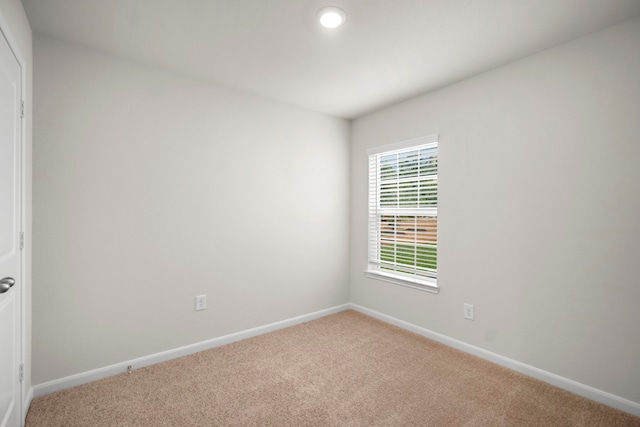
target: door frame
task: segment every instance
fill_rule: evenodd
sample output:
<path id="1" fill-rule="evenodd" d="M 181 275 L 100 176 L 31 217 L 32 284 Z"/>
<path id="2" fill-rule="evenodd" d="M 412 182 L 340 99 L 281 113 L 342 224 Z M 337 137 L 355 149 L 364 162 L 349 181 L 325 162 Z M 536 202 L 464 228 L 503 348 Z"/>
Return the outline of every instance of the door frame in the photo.
<path id="1" fill-rule="evenodd" d="M 24 58 L 2 10 L 0 8 L 0 36 L 5 38 L 20 68 L 20 94 L 23 105 L 23 112 L 20 125 L 19 154 L 20 160 L 20 180 L 18 193 L 20 214 L 18 227 L 23 237 L 19 252 L 21 283 L 19 297 L 20 318 L 19 323 L 20 327 L 19 340 L 19 364 L 23 366 L 23 378 L 20 382 L 17 402 L 21 425 L 25 424 L 26 416 L 33 393 L 31 385 L 26 385 L 26 370 L 31 367 L 25 361 L 27 337 L 26 332 L 27 295 L 26 290 L 28 279 L 26 268 L 27 246 L 27 237 L 25 232 L 26 218 L 26 202 L 27 198 L 26 191 L 26 139 L 27 123 L 26 88 L 27 76 Z"/>

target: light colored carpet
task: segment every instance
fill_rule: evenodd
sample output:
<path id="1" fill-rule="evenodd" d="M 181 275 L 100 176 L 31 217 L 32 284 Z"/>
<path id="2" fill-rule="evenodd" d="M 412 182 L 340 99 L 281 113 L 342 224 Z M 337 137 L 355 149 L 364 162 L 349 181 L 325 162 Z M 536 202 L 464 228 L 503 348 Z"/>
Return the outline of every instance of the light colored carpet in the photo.
<path id="1" fill-rule="evenodd" d="M 570 393 L 353 311 L 347 311 L 268 334 L 41 397 L 33 401 L 27 419 L 27 427 L 48 426 L 488 426 L 640 426 L 640 419 Z"/>

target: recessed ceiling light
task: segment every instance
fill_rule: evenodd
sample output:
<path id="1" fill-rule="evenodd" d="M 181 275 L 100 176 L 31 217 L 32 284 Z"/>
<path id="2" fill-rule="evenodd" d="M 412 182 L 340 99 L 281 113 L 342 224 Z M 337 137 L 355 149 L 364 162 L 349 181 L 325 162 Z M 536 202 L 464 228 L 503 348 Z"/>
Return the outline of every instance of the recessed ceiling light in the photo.
<path id="1" fill-rule="evenodd" d="M 346 16 L 345 11 L 337 7 L 329 6 L 331 7 L 324 7 L 318 11 L 317 16 L 321 25 L 326 28 L 335 28 L 339 26 L 346 20 Z"/>

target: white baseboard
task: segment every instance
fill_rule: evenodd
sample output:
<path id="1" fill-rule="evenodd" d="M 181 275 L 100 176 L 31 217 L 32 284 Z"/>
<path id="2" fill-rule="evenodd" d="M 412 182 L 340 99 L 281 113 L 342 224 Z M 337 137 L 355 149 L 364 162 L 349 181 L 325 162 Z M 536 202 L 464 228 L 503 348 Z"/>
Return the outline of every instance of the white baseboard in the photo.
<path id="1" fill-rule="evenodd" d="M 289 327 L 340 312 L 350 308 L 350 304 L 344 304 L 335 307 L 292 318 L 232 334 L 162 352 L 119 363 L 40 384 L 34 386 L 31 392 L 31 398 L 37 398 L 50 393 L 66 389 L 126 372 L 128 366 L 137 369 L 174 359 L 246 339 Z"/>
<path id="2" fill-rule="evenodd" d="M 640 416 L 640 403 L 634 402 L 589 386 L 540 369 L 472 345 L 404 321 L 381 313 L 356 304 L 350 303 L 349 308 L 396 326 L 481 358 L 550 384 L 580 396 L 593 400 L 636 416 Z"/>

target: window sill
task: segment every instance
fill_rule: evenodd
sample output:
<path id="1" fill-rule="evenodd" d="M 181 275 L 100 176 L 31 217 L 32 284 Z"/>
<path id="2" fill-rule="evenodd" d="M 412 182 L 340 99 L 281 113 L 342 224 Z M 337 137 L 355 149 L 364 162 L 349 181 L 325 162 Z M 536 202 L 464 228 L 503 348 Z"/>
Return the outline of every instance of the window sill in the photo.
<path id="1" fill-rule="evenodd" d="M 410 279 L 396 274 L 383 272 L 376 270 L 367 270 L 363 273 L 369 278 L 384 281 L 411 288 L 432 293 L 439 293 L 439 288 L 435 279 Z"/>

